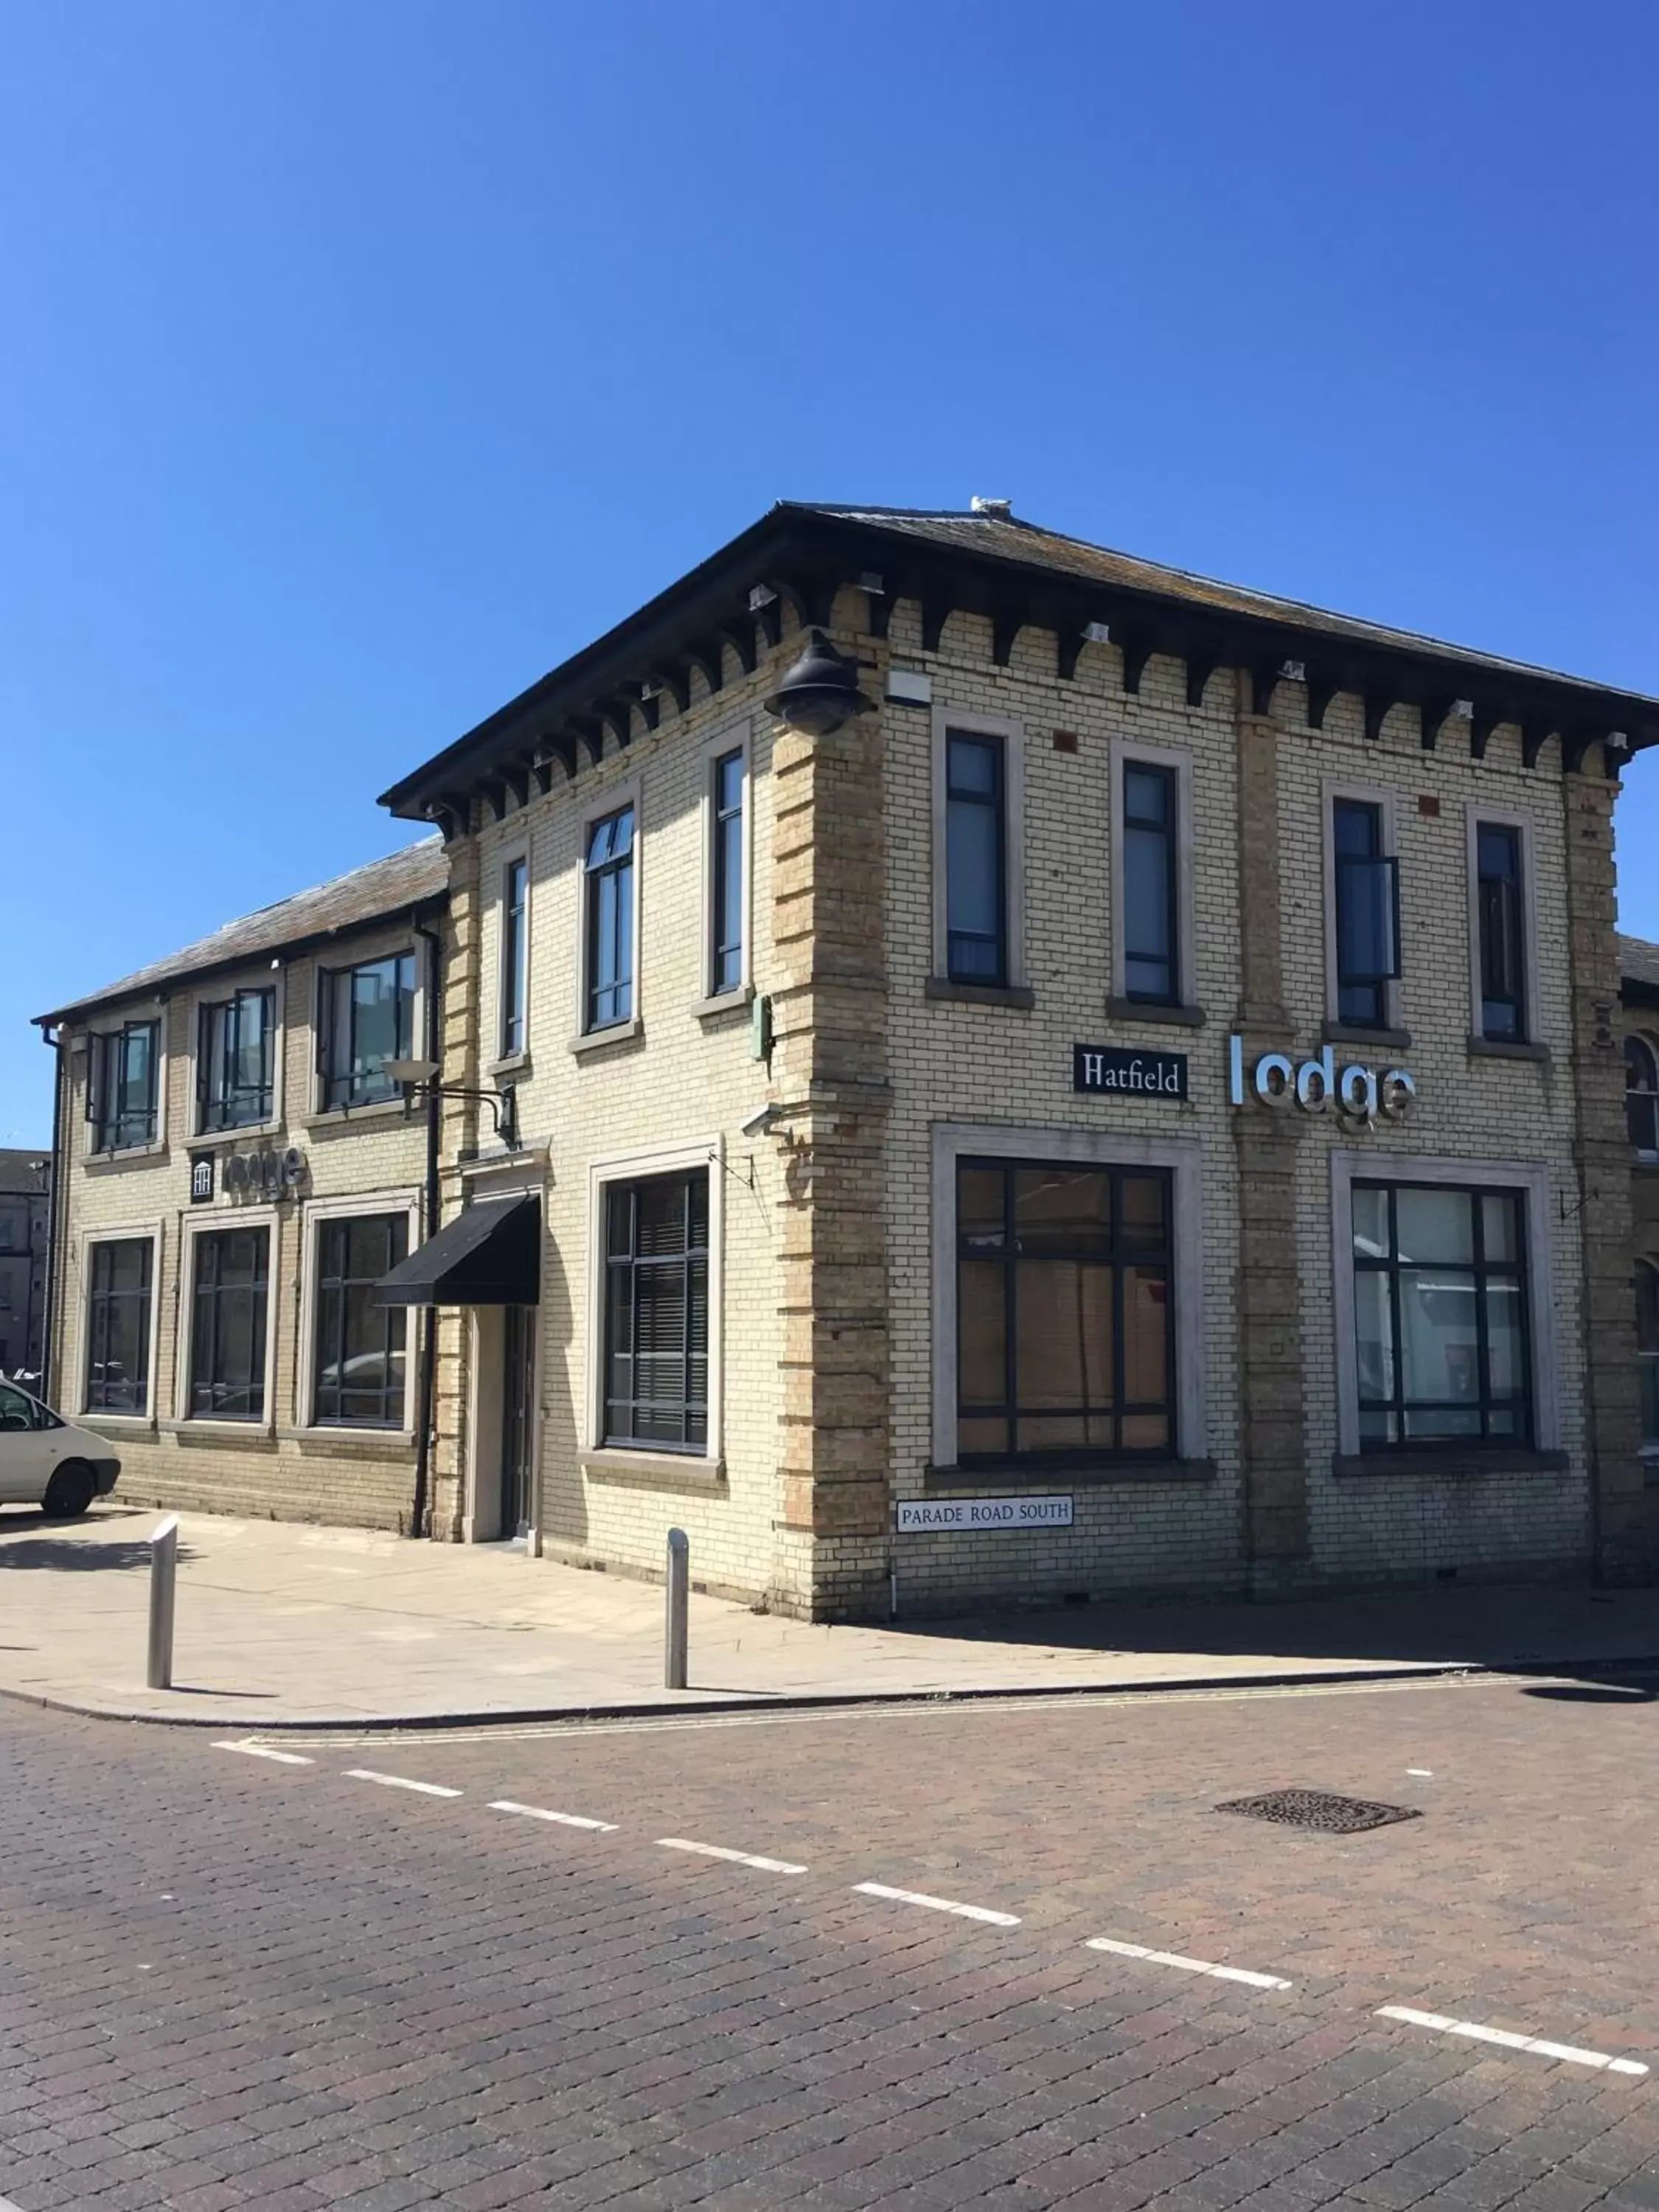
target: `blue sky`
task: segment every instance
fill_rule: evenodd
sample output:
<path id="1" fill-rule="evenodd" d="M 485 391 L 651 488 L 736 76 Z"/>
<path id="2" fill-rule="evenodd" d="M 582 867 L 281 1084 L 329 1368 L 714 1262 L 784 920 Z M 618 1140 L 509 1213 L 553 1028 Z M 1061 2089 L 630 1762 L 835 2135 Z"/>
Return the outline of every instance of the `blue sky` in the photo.
<path id="1" fill-rule="evenodd" d="M 248 910 L 403 842 L 375 793 L 784 496 L 937 507 L 989 493 L 1062 530 L 1340 608 L 1659 693 L 1654 602 L 1656 204 L 1649 149 L 1659 15 L 1650 4 L 1256 4 L 1228 0 L 846 0 L 836 9 L 644 0 L 284 0 L 284 5 L 13 0 L 0 19 L 0 758 L 11 804 L 0 888 L 9 956 L 0 970 L 0 1143 L 46 1140 L 51 1066 L 27 1018 Z M 1638 761 L 1620 810 L 1625 926 L 1659 935 L 1659 770 Z"/>

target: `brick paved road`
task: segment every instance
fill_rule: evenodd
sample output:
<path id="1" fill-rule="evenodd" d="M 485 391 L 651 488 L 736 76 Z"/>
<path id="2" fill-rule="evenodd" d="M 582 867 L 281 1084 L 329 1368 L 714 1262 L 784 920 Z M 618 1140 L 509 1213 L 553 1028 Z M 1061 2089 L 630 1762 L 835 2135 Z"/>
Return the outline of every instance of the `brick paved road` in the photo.
<path id="1" fill-rule="evenodd" d="M 1376 2019 L 1379 2004 L 1408 2006 L 1659 2064 L 1652 1779 L 1659 1706 L 1632 1692 L 1602 1703 L 1485 1683 L 1353 1693 L 922 1711 L 356 1744 L 278 1742 L 305 1766 L 227 1753 L 203 1738 L 0 1709 L 0 2187 L 16 2206 L 392 2212 L 422 2204 L 841 2212 L 1226 2207 L 1576 2212 L 1589 2204 L 1659 2208 L 1659 2075 L 1624 2076 Z M 1346 1839 L 1268 1828 L 1210 1810 L 1219 1798 L 1300 1783 L 1422 1806 L 1423 1820 Z M 1291 1989 L 1259 1989 L 1084 1947 L 1096 1935 L 1282 1978 Z M 867 1881 L 1018 1917 L 1008 1928 L 859 1893 Z M 804 1868 L 788 1873 L 662 1848 L 672 1835 Z M 491 1808 L 499 1798 L 616 1826 L 577 1829 Z M 356 1766 L 460 1791 L 432 1797 L 350 1777 Z"/>

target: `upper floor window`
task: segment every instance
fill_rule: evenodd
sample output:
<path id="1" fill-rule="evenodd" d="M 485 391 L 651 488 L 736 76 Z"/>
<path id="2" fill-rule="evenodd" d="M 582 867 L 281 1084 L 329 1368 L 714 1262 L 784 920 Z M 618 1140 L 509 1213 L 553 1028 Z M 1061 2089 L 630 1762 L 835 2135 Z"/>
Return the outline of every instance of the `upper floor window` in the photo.
<path id="1" fill-rule="evenodd" d="M 1492 1040 L 1524 1040 L 1527 1032 L 1525 981 L 1525 927 L 1522 876 L 1522 833 L 1517 826 L 1482 822 L 1476 827 L 1477 882 L 1481 1036 Z"/>
<path id="2" fill-rule="evenodd" d="M 634 1010 L 634 908 L 635 808 L 630 803 L 589 824 L 585 855 L 585 1028 L 593 1030 L 631 1021 Z"/>
<path id="3" fill-rule="evenodd" d="M 271 988 L 240 990 L 224 1001 L 204 1005 L 200 1008 L 197 1077 L 200 1127 L 206 1132 L 268 1122 L 273 1116 L 275 994 Z"/>
<path id="4" fill-rule="evenodd" d="M 141 1147 L 155 1142 L 159 1121 L 159 1021 L 154 1018 L 128 1024 L 118 1030 L 92 1036 L 86 1109 L 93 1131 L 93 1150 L 100 1152 Z"/>
<path id="5" fill-rule="evenodd" d="M 738 989 L 744 980 L 744 869 L 745 776 L 744 754 L 740 748 L 717 757 L 712 769 L 712 849 L 710 856 L 710 904 L 709 994 L 719 995 Z"/>
<path id="6" fill-rule="evenodd" d="M 1333 800 L 1331 831 L 1337 1019 L 1371 1029 L 1388 1027 L 1388 984 L 1401 975 L 1398 863 L 1384 848 L 1383 809 L 1377 802 L 1339 797 Z"/>
<path id="7" fill-rule="evenodd" d="M 1127 758 L 1122 770 L 1122 911 L 1124 995 L 1131 1000 L 1165 1005 L 1177 1004 L 1180 994 L 1177 896 L 1178 777 L 1175 768 Z"/>
<path id="8" fill-rule="evenodd" d="M 514 1058 L 525 1051 L 526 1041 L 528 944 L 528 862 L 523 856 L 509 860 L 503 872 L 501 918 L 501 981 L 500 1050 L 502 1058 Z"/>
<path id="9" fill-rule="evenodd" d="M 398 1086 L 384 1072 L 386 1060 L 411 1057 L 414 1019 L 415 957 L 404 951 L 337 970 L 325 970 L 322 976 L 319 1044 L 324 1106 L 329 1109 L 358 1105 L 397 1096 Z"/>
<path id="10" fill-rule="evenodd" d="M 1627 1133 L 1632 1147 L 1644 1155 L 1659 1155 L 1659 1064 L 1653 1048 L 1644 1036 L 1631 1035 L 1626 1036 L 1624 1047 Z"/>
<path id="11" fill-rule="evenodd" d="M 945 736 L 945 915 L 947 973 L 950 980 L 995 987 L 1008 981 L 1006 866 L 1007 823 L 1004 739 L 950 731 Z"/>

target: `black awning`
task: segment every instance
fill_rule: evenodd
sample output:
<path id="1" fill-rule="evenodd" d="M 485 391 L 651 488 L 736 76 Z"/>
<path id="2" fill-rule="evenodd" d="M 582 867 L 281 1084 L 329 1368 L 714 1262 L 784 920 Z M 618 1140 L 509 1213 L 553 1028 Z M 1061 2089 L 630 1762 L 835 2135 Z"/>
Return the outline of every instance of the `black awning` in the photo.
<path id="1" fill-rule="evenodd" d="M 405 1306 L 537 1304 L 539 1301 L 541 1212 L 539 1198 L 532 1194 L 516 1194 L 511 1197 L 476 1200 L 377 1282 L 374 1295 L 380 1304 Z"/>

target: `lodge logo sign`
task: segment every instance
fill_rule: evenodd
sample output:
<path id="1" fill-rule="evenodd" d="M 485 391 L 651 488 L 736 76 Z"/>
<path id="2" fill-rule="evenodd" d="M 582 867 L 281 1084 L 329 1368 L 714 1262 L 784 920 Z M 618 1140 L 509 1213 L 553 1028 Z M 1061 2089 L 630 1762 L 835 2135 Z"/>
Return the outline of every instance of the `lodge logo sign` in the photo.
<path id="1" fill-rule="evenodd" d="M 263 1150 L 245 1154 L 231 1153 L 222 1159 L 222 1186 L 228 1195 L 241 1200 L 282 1199 L 293 1194 L 307 1176 L 307 1164 L 305 1152 L 299 1146 L 289 1146 L 280 1152 Z"/>
<path id="2" fill-rule="evenodd" d="M 1357 1122 L 1401 1120 L 1416 1096 L 1414 1079 L 1401 1068 L 1378 1070 L 1358 1061 L 1337 1067 L 1334 1046 L 1327 1044 L 1319 1054 L 1294 1064 L 1290 1055 L 1273 1051 L 1261 1054 L 1247 1069 L 1243 1039 L 1235 1033 L 1229 1040 L 1229 1102 L 1234 1108 L 1243 1108 L 1251 1097 L 1268 1107 L 1294 1106 L 1303 1112 L 1317 1115 L 1330 1109 Z"/>
<path id="3" fill-rule="evenodd" d="M 1184 1054 L 1132 1050 L 1073 1044 L 1073 1088 L 1075 1091 L 1185 1101 L 1188 1097 L 1188 1058 Z"/>

